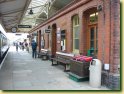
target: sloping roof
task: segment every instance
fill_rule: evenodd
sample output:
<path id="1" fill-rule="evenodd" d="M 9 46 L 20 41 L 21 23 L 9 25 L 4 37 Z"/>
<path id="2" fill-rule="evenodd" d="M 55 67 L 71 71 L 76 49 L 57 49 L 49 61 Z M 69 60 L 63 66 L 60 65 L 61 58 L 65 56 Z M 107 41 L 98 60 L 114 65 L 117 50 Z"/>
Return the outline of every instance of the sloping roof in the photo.
<path id="1" fill-rule="evenodd" d="M 42 18 L 40 19 L 39 20 L 39 15 L 42 14 L 43 10 L 47 11 L 45 10 L 46 6 L 48 0 L 32 0 L 26 12 L 24 17 L 23 18 L 21 22 L 21 24 L 26 25 L 31 25 L 32 27 L 33 29 L 33 27 L 37 25 L 37 23 L 41 22 Z M 20 30 L 23 31 L 27 32 L 28 31 L 32 28 L 21 28 Z M 33 14 L 29 14 L 29 13 L 32 8 Z"/>
<path id="2" fill-rule="evenodd" d="M 33 28 L 47 20 L 47 19 L 55 14 L 55 13 L 68 4 L 74 0 L 32 0 L 32 1 L 25 15 L 25 16 L 22 21 L 21 24 L 30 25 L 32 25 L 32 28 L 24 29 L 26 28 L 24 28 L 20 30 L 25 31 L 27 32 L 31 30 Z M 32 15 L 30 14 L 29 13 L 30 9 L 32 9 L 33 13 Z"/>
<path id="3" fill-rule="evenodd" d="M 0 0 L 0 20 L 5 28 L 7 32 L 11 32 L 11 28 L 14 27 L 18 27 L 18 25 L 30 25 L 33 27 L 31 28 L 18 28 L 18 32 L 27 32 L 29 31 L 34 27 L 48 19 L 48 18 L 52 16 L 58 11 L 72 1 L 74 0 Z M 32 8 L 33 13 L 31 16 L 29 13 Z"/>
<path id="4" fill-rule="evenodd" d="M 0 0 L 0 18 L 1 22 L 5 28 L 7 32 L 11 32 L 11 28 L 14 27 L 16 27 L 19 23 L 20 25 L 21 18 L 22 20 L 23 15 L 27 9 L 27 7 L 29 4 L 31 0 Z"/>

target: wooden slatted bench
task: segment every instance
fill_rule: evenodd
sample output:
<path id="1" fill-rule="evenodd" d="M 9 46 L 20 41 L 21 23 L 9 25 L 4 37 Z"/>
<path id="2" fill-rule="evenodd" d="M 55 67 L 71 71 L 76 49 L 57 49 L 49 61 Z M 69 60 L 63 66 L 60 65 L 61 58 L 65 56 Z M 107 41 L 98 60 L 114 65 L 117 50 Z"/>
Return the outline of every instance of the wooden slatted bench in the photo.
<path id="1" fill-rule="evenodd" d="M 51 58 L 52 66 L 58 65 L 58 63 L 55 57 L 53 58 Z"/>
<path id="2" fill-rule="evenodd" d="M 48 60 L 48 50 L 46 49 L 41 49 L 41 51 L 42 52 L 38 53 L 38 57 L 41 57 L 43 61 L 44 60 Z"/>
<path id="3" fill-rule="evenodd" d="M 51 59 L 52 63 L 52 65 L 56 65 L 60 64 L 64 66 L 65 69 L 64 70 L 65 72 L 70 71 L 70 59 L 72 59 L 74 55 L 74 54 L 63 53 L 61 52 L 56 52 L 56 56 L 55 57 Z"/>

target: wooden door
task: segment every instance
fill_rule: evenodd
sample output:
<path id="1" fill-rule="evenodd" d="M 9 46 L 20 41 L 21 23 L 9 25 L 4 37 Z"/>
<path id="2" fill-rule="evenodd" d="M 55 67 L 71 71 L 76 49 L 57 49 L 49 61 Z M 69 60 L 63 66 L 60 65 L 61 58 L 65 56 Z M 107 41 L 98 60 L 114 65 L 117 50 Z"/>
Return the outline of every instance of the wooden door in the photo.
<path id="1" fill-rule="evenodd" d="M 88 45 L 89 43 L 88 47 L 89 45 L 88 49 L 90 50 L 94 50 L 92 53 L 95 55 L 97 55 L 98 47 L 98 42 L 97 29 L 97 25 L 90 25 L 89 28 L 89 35 L 88 33 L 89 37 L 89 41 Z"/>

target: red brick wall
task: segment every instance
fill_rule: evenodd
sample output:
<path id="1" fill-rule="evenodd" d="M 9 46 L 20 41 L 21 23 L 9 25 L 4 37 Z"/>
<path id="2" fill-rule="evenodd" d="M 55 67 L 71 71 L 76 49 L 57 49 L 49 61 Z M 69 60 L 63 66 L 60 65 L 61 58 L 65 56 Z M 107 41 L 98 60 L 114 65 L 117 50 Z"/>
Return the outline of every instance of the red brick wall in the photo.
<path id="1" fill-rule="evenodd" d="M 111 72 L 115 73 L 118 72 L 118 66 L 120 63 L 120 14 L 119 16 L 120 12 L 120 1 L 118 0 L 111 0 L 111 51 L 110 56 L 111 64 L 110 69 L 111 67 Z"/>
<path id="2" fill-rule="evenodd" d="M 73 15 L 78 14 L 80 19 L 80 37 L 79 35 L 80 41 L 80 45 L 79 50 L 80 48 L 80 53 L 86 53 L 87 51 L 88 44 L 87 41 L 89 39 L 86 32 L 87 32 L 87 14 L 85 13 L 84 12 L 89 9 L 93 9 L 91 8 L 96 7 L 99 5 L 102 5 L 102 10 L 98 12 L 98 59 L 99 59 L 104 63 L 110 64 L 110 71 L 116 73 L 118 70 L 118 64 L 120 64 L 120 51 L 119 53 L 120 47 L 120 9 L 120 1 L 118 0 L 80 0 L 78 3 L 66 9 L 60 13 L 58 15 L 59 15 L 65 12 L 65 14 L 57 18 L 56 19 L 57 15 L 50 19 L 46 22 L 46 24 L 38 26 L 41 28 L 41 29 L 50 26 L 52 27 L 53 24 L 56 23 L 56 29 L 59 28 L 62 30 L 65 29 L 66 31 L 66 37 L 67 43 L 66 48 L 68 53 L 73 51 L 73 43 L 72 23 L 72 19 Z M 60 51 L 60 44 L 56 44 L 57 46 L 57 51 Z M 70 8 L 74 9 L 68 12 L 67 14 L 66 11 L 70 9 Z M 54 44 L 56 42 L 52 42 L 53 45 Z M 48 48 L 48 46 L 45 46 L 45 48 Z M 52 48 L 52 50 L 55 50 L 55 48 Z M 48 41 L 46 37 L 45 40 L 47 40 Z M 86 1 L 85 2 L 85 3 L 82 2 Z M 73 8 L 76 7 L 75 9 Z M 86 2 L 87 1 L 89 2 Z M 79 6 L 81 7 L 78 7 Z M 55 20 L 52 20 L 53 19 Z M 54 41 L 54 38 L 53 39 Z"/>
<path id="3" fill-rule="evenodd" d="M 110 0 L 107 0 L 103 2 L 99 2 L 99 5 L 102 5 L 102 11 L 99 12 L 98 21 L 98 57 L 101 61 L 102 60 L 103 63 L 105 63 L 109 64 L 110 62 Z"/>

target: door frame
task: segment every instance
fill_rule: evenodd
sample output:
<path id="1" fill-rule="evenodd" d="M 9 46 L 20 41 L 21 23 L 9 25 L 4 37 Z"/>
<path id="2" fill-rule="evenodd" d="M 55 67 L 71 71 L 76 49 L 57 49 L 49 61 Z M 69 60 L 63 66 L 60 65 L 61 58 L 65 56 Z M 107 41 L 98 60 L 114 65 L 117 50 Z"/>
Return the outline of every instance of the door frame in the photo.
<path id="1" fill-rule="evenodd" d="M 95 29 L 94 34 L 94 46 L 95 52 L 94 50 L 94 55 L 97 55 L 98 51 L 97 53 L 98 49 L 98 24 L 96 23 L 92 24 L 89 24 L 88 27 L 88 50 L 91 49 L 91 28 L 94 28 Z"/>

